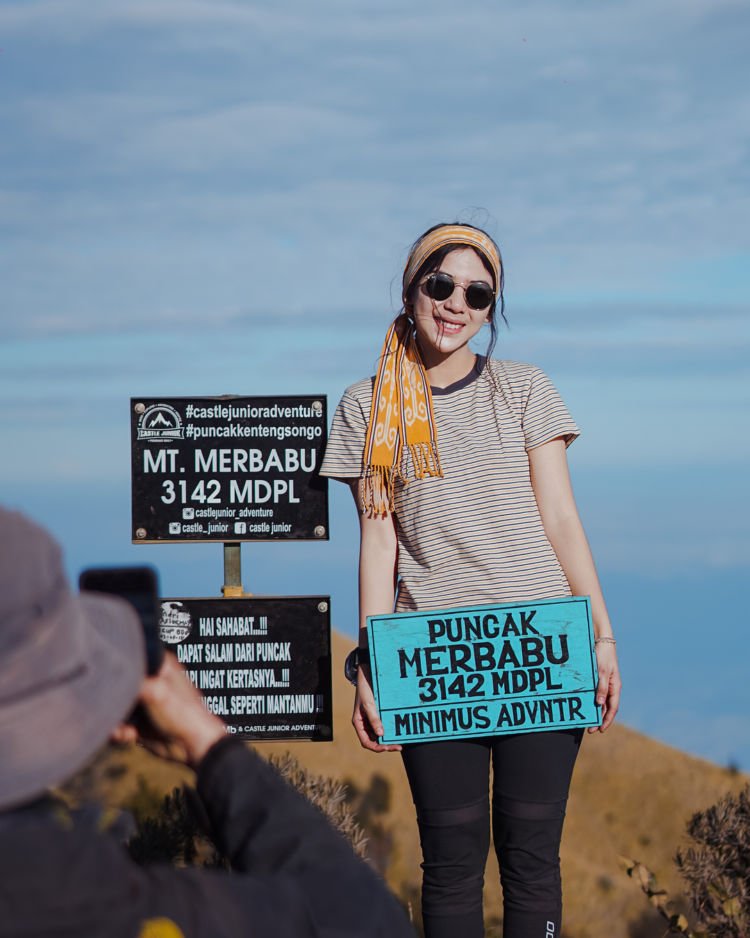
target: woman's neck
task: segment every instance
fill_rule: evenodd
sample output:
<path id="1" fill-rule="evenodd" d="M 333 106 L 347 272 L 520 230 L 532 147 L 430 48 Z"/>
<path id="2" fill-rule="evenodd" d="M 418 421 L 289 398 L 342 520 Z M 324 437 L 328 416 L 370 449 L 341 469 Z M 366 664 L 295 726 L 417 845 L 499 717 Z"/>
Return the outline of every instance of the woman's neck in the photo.
<path id="1" fill-rule="evenodd" d="M 476 354 L 466 347 L 442 359 L 424 361 L 426 373 L 431 387 L 445 388 L 459 381 L 469 375 L 476 364 Z"/>

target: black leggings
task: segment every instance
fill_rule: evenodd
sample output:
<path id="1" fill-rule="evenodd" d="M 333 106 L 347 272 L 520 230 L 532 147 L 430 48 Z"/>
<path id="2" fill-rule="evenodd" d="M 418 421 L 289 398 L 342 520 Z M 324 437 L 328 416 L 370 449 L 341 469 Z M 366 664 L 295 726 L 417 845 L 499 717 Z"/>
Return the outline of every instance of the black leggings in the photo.
<path id="1" fill-rule="evenodd" d="M 426 938 L 480 938 L 484 934 L 482 900 L 485 867 L 489 846 L 490 805 L 488 796 L 490 755 L 493 763 L 492 816 L 494 843 L 500 867 L 504 904 L 504 938 L 560 938 L 562 909 L 559 850 L 569 785 L 582 736 L 582 730 L 558 730 L 473 739 L 408 744 L 403 747 L 402 755 L 416 808 L 423 856 L 422 912 Z"/>

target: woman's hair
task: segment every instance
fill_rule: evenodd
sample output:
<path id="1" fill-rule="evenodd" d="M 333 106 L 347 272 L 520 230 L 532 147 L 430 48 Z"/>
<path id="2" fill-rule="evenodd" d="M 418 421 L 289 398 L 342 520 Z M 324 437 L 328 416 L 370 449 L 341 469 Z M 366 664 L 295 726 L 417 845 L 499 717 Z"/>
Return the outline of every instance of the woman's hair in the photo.
<path id="1" fill-rule="evenodd" d="M 413 275 L 409 284 L 405 286 L 405 300 L 402 313 L 410 314 L 410 308 L 413 304 L 413 295 L 421 279 L 431 272 L 438 270 L 444 259 L 451 252 L 468 248 L 474 250 L 489 274 L 496 298 L 489 311 L 490 338 L 485 357 L 490 358 L 497 339 L 496 313 L 499 305 L 499 312 L 506 326 L 508 322 L 505 315 L 504 288 L 504 269 L 500 253 L 495 244 L 500 259 L 499 274 L 499 283 L 495 282 L 495 274 L 489 261 L 482 251 L 469 244 L 451 243 L 438 248 L 426 258 Z M 409 258 L 425 236 L 448 223 L 441 223 L 428 228 L 414 243 L 409 252 Z M 455 223 L 480 232 L 488 238 L 491 236 L 476 226 L 463 223 Z"/>

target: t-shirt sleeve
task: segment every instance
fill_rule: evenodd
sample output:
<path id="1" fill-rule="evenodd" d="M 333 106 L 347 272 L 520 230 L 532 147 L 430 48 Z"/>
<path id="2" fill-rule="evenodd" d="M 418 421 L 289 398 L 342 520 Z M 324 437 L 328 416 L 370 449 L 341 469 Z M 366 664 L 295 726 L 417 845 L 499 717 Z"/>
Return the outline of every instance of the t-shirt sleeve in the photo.
<path id="1" fill-rule="evenodd" d="M 345 392 L 335 411 L 319 475 L 340 479 L 361 478 L 363 469 L 363 452 L 367 429 L 367 419 L 359 400 Z"/>
<path id="2" fill-rule="evenodd" d="M 541 370 L 533 368 L 522 421 L 526 449 L 529 450 L 560 436 L 564 439 L 567 448 L 581 432 L 573 420 L 557 390 L 548 377 Z"/>

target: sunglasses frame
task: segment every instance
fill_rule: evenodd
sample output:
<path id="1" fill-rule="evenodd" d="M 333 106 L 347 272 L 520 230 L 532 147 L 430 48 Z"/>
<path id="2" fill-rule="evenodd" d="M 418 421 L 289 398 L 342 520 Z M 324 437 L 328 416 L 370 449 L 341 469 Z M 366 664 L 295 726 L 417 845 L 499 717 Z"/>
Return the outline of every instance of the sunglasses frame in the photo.
<path id="1" fill-rule="evenodd" d="M 458 281 L 450 274 L 444 271 L 432 271 L 426 276 L 421 285 L 428 297 L 437 302 L 443 302 L 451 297 L 455 291 L 456 287 L 460 287 L 464 292 L 464 296 L 467 306 L 475 311 L 487 310 L 495 302 L 496 294 L 492 287 L 488 282 L 480 280 L 465 282 Z M 468 292 L 473 287 L 489 290 L 489 301 L 481 306 L 475 306 L 469 299 Z M 452 285 L 451 291 L 444 297 L 433 297 L 431 283 L 438 282 L 438 278 L 447 285 L 449 281 Z"/>

